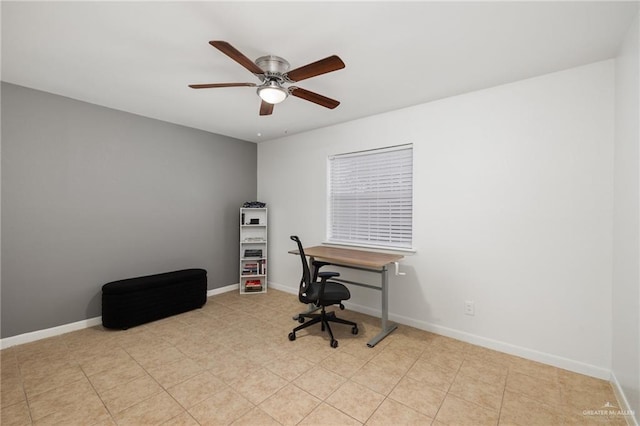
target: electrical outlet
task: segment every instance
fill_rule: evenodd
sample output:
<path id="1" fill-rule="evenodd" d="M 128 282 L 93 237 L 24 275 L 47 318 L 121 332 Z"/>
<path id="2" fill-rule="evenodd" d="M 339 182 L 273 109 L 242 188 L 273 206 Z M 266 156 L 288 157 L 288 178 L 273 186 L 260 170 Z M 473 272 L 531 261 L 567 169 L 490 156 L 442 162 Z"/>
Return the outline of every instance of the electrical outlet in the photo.
<path id="1" fill-rule="evenodd" d="M 464 308 L 464 313 L 467 315 L 473 316 L 475 313 L 475 306 L 474 301 L 465 301 Z"/>

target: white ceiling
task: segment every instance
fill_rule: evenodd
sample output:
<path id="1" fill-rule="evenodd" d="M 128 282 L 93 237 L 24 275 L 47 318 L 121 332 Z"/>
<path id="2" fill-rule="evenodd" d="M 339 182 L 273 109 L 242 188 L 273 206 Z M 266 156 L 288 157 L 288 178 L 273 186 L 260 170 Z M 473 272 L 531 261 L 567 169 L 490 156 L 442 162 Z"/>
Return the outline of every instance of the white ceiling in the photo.
<path id="1" fill-rule="evenodd" d="M 2 81 L 13 83 L 129 112 L 255 142 L 309 130 L 614 57 L 625 31 L 638 12 L 638 2 L 321 2 L 2 2 Z M 294 68 L 337 53 L 347 65 L 345 69 L 296 83 L 300 86 L 342 102 L 334 111 L 292 96 L 275 107 L 273 116 L 258 116 L 260 101 L 253 87 L 193 90 L 187 84 L 225 82 L 259 82 L 251 73 L 208 44 L 208 40 L 226 40 L 251 59 L 271 53 L 286 58 Z"/>

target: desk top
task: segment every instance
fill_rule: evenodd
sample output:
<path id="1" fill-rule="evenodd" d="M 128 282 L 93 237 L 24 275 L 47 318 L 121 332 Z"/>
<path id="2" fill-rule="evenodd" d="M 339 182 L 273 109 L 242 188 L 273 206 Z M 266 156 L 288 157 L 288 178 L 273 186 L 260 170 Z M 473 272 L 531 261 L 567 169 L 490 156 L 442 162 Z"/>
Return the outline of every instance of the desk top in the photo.
<path id="1" fill-rule="evenodd" d="M 386 265 L 397 261 L 403 258 L 404 255 L 383 253 L 359 249 L 350 249 L 327 246 L 315 246 L 304 248 L 305 254 L 320 260 L 325 260 L 332 263 L 375 268 L 380 269 Z M 288 253 L 295 254 L 299 254 L 298 250 L 293 250 Z"/>

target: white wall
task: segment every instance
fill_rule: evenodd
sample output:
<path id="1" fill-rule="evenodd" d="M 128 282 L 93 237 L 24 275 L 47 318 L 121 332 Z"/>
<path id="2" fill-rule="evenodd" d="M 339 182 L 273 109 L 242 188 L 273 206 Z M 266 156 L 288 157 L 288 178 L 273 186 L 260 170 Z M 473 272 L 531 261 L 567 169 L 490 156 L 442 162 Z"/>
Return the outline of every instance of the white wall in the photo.
<path id="1" fill-rule="evenodd" d="M 615 380 L 623 390 L 630 408 L 635 411 L 637 420 L 640 415 L 640 210 L 639 206 L 640 192 L 640 132 L 639 128 L 640 112 L 639 104 L 640 90 L 640 41 L 639 16 L 629 29 L 616 61 L 616 102 L 614 182 L 613 271 L 613 329 L 612 368 Z"/>
<path id="2" fill-rule="evenodd" d="M 294 247 L 288 236 L 297 233 L 306 246 L 321 243 L 325 235 L 326 159 L 328 155 L 410 142 L 414 144 L 415 203 L 414 210 L 416 254 L 403 261 L 407 276 L 391 278 L 390 318 L 402 322 L 585 373 L 608 378 L 611 361 L 611 264 L 614 94 L 613 89 L 614 62 L 610 60 L 489 89 L 258 144 L 258 197 L 270 206 L 270 278 L 274 286 L 296 291 L 300 273 L 298 259 L 286 253 Z M 364 311 L 379 311 L 379 292 L 354 288 L 351 302 Z M 475 300 L 476 314 L 472 317 L 463 315 L 464 300 Z"/>

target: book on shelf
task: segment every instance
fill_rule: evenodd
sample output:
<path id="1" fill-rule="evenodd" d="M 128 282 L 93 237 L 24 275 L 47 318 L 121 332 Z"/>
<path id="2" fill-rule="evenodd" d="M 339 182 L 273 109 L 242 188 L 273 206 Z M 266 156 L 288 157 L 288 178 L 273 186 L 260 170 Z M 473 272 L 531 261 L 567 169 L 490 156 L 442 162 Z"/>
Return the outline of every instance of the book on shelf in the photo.
<path id="1" fill-rule="evenodd" d="M 244 252 L 244 257 L 249 258 L 258 257 L 262 257 L 262 250 L 260 249 L 245 249 Z"/>
<path id="2" fill-rule="evenodd" d="M 262 281 L 260 280 L 247 280 L 245 283 L 245 291 L 262 291 Z"/>
<path id="3" fill-rule="evenodd" d="M 247 287 L 245 288 L 245 292 L 258 292 L 262 291 L 262 286 L 253 286 L 251 287 Z"/>
<path id="4" fill-rule="evenodd" d="M 242 275 L 266 275 L 266 259 L 260 259 L 255 262 L 251 261 L 243 263 L 242 268 Z"/>

